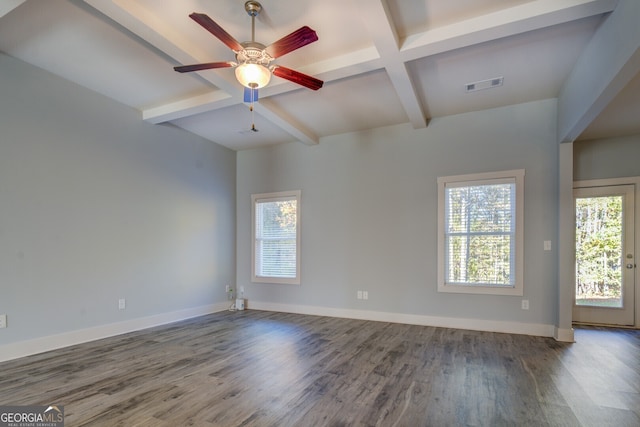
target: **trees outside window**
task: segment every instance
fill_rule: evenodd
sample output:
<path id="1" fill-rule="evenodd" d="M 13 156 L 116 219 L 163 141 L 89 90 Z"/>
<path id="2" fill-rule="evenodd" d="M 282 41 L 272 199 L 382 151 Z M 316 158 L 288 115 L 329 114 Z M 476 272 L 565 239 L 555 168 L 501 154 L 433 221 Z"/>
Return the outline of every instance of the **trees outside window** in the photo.
<path id="1" fill-rule="evenodd" d="M 622 307 L 622 261 L 623 257 L 622 224 L 623 196 L 606 196 L 600 197 L 576 198 L 576 305 L 599 305 L 615 307 Z"/>

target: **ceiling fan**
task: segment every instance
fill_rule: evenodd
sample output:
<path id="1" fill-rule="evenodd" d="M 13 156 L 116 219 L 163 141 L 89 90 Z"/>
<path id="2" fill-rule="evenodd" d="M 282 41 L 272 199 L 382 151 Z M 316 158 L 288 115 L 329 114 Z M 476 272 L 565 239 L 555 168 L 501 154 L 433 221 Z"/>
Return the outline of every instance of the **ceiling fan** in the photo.
<path id="1" fill-rule="evenodd" d="M 285 67 L 270 63 L 275 59 L 318 40 L 317 33 L 306 25 L 288 35 L 267 46 L 255 41 L 255 18 L 262 10 L 261 4 L 256 1 L 247 1 L 244 8 L 252 20 L 252 31 L 251 41 L 240 43 L 209 17 L 205 14 L 194 12 L 188 16 L 195 21 L 229 47 L 236 54 L 236 61 L 230 61 L 214 62 L 180 66 L 175 66 L 174 70 L 180 73 L 220 68 L 236 67 L 235 73 L 238 80 L 242 85 L 251 90 L 253 100 L 255 90 L 268 85 L 272 74 L 313 90 L 317 90 L 323 86 L 323 81 L 313 77 Z"/>

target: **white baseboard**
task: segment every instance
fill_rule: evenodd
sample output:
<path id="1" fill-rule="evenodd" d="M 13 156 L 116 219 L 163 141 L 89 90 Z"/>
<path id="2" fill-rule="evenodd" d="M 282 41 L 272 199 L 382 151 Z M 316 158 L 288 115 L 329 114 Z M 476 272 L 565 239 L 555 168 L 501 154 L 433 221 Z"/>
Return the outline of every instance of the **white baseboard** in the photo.
<path id="1" fill-rule="evenodd" d="M 226 301 L 222 303 L 214 304 L 166 313 L 88 328 L 4 345 L 0 346 L 0 362 L 6 361 L 35 354 L 118 335 L 136 331 L 212 313 L 226 310 L 229 305 Z"/>
<path id="2" fill-rule="evenodd" d="M 518 334 L 548 337 L 554 337 L 555 325 L 474 319 L 442 317 L 361 310 L 341 309 L 313 306 L 305 306 L 282 304 L 248 300 L 246 308 L 260 310 L 301 314 L 325 316 L 408 324 L 481 331 Z"/>
<path id="3" fill-rule="evenodd" d="M 438 327 L 539 336 L 552 337 L 559 341 L 573 342 L 573 329 L 558 329 L 553 325 L 472 319 L 429 316 L 375 311 L 344 309 L 314 306 L 306 306 L 272 303 L 248 300 L 247 309 L 356 319 Z M 141 330 L 225 310 L 229 307 L 227 302 L 215 304 L 135 319 L 33 339 L 0 346 L 0 362 L 6 361 L 35 354 L 118 335 Z"/>
<path id="4" fill-rule="evenodd" d="M 563 342 L 575 342 L 574 332 L 574 328 L 564 329 L 559 329 L 561 328 L 554 327 L 554 333 L 553 337 L 558 341 Z"/>

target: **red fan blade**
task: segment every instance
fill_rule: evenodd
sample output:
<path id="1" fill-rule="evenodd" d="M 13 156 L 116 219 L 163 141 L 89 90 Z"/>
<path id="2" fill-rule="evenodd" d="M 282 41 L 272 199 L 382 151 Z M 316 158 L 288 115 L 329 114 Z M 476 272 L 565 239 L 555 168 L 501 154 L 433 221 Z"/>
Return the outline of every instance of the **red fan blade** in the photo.
<path id="1" fill-rule="evenodd" d="M 211 19 L 208 15 L 194 12 L 188 16 L 191 18 L 216 37 L 231 49 L 235 52 L 242 50 L 243 46 L 233 37 L 229 34 L 221 27 Z"/>
<path id="2" fill-rule="evenodd" d="M 273 74 L 277 76 L 306 87 L 313 90 L 319 90 L 323 85 L 323 81 L 310 76 L 288 68 L 280 66 L 276 66 L 274 70 L 273 69 Z"/>
<path id="3" fill-rule="evenodd" d="M 174 70 L 181 73 L 196 71 L 211 69 L 232 67 L 236 65 L 234 62 L 227 61 L 225 62 L 216 62 L 197 64 L 192 65 L 178 66 L 174 67 Z"/>
<path id="4" fill-rule="evenodd" d="M 290 34 L 273 43 L 266 48 L 267 52 L 274 58 L 277 58 L 306 45 L 319 40 L 316 32 L 307 26 L 304 26 Z"/>

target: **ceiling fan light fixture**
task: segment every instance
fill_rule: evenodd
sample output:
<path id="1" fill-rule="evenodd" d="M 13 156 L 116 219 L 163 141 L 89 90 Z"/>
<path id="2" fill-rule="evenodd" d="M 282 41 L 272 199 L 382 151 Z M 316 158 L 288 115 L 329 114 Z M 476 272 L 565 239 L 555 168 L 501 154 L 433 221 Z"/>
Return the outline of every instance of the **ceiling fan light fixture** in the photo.
<path id="1" fill-rule="evenodd" d="M 266 67 L 264 65 L 252 63 L 243 63 L 236 67 L 235 74 L 239 83 L 248 88 L 257 89 L 264 87 L 269 83 L 271 76 L 271 71 Z"/>
<path id="2" fill-rule="evenodd" d="M 263 8 L 258 1 L 246 1 L 245 10 L 251 18 L 251 41 L 239 42 L 206 14 L 194 12 L 188 16 L 216 37 L 236 54 L 236 61 L 224 61 L 178 66 L 174 67 L 175 71 L 180 73 L 220 68 L 236 67 L 235 74 L 239 83 L 247 89 L 259 89 L 269 84 L 272 74 L 313 90 L 319 89 L 322 85 L 322 81 L 294 70 L 279 66 L 269 65 L 273 60 L 286 54 L 318 40 L 317 33 L 306 25 L 267 46 L 255 41 L 255 19 Z"/>

